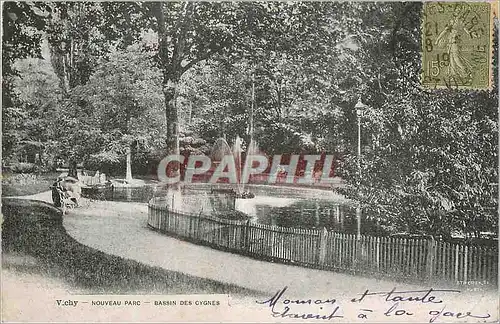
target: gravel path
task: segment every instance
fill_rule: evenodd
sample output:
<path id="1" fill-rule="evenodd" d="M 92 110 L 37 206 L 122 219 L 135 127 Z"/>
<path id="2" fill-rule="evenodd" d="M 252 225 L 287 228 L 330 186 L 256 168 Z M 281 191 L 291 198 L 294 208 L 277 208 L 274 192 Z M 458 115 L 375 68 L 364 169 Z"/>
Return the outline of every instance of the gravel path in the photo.
<path id="1" fill-rule="evenodd" d="M 396 286 L 398 290 L 425 290 L 431 287 L 398 283 L 387 280 L 379 280 L 325 271 L 261 261 L 181 241 L 153 231 L 146 227 L 148 204 L 102 201 L 72 210 L 64 217 L 63 224 L 69 234 L 81 243 L 107 253 L 138 261 L 150 265 L 229 283 L 264 292 L 271 297 L 279 290 L 286 286 L 289 287 L 286 296 L 297 298 L 334 298 L 348 302 L 350 307 L 355 304 L 349 302 L 351 298 L 356 297 L 367 289 L 371 291 L 389 291 Z M 498 298 L 494 292 L 463 292 L 454 294 L 444 293 L 440 297 L 446 299 L 447 307 L 454 306 L 459 311 L 487 312 L 492 313 L 492 318 L 498 318 Z M 50 192 L 45 192 L 37 195 L 21 197 L 51 202 Z M 370 307 L 386 307 L 385 301 L 372 301 Z M 414 320 L 428 322 L 430 316 L 426 314 Z M 392 320 L 387 317 L 379 317 L 382 321 Z M 478 320 L 471 318 L 461 320 L 469 320 Z"/>

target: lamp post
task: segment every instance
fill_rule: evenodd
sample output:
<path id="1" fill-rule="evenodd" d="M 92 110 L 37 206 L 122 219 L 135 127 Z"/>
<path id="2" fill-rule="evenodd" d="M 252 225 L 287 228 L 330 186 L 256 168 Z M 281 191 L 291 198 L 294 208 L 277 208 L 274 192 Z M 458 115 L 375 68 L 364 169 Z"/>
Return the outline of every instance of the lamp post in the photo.
<path id="1" fill-rule="evenodd" d="M 249 115 L 249 127 L 250 143 L 252 142 L 254 133 L 254 126 L 253 121 L 254 117 L 255 99 L 255 67 L 254 70 L 252 74 L 252 86 L 251 101 L 251 105 Z"/>
<path id="2" fill-rule="evenodd" d="M 360 98 L 358 98 L 358 101 L 354 107 L 356 111 L 357 119 L 358 136 L 357 137 L 357 167 L 358 171 L 357 186 L 359 193 L 361 174 L 361 120 L 361 116 L 363 111 L 366 106 L 362 103 Z M 358 201 L 356 208 L 357 230 L 357 240 L 360 240 L 361 230 L 361 218 L 362 214 L 361 209 L 359 202 Z"/>

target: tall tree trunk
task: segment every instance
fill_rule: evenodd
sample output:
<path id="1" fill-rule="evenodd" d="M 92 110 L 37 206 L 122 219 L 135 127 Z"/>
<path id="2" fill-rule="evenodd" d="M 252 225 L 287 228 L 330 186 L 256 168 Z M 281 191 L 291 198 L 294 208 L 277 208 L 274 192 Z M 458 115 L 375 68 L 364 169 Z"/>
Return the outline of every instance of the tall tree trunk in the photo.
<path id="1" fill-rule="evenodd" d="M 51 64 L 55 73 L 59 80 L 59 86 L 65 96 L 68 96 L 69 88 L 70 87 L 68 75 L 67 59 L 66 56 L 60 48 L 60 47 L 49 43 L 49 45 Z"/>
<path id="2" fill-rule="evenodd" d="M 176 104 L 175 100 L 177 92 L 178 82 L 177 80 L 174 81 L 170 79 L 167 79 L 163 86 L 163 90 L 165 98 L 165 108 L 167 135 L 167 148 L 168 154 L 180 154 L 179 139 L 179 126 L 178 113 Z"/>
<path id="3" fill-rule="evenodd" d="M 179 51 L 175 50 L 171 58 L 168 50 L 171 40 L 167 35 L 166 24 L 165 5 L 162 1 L 155 4 L 155 13 L 158 25 L 158 30 L 159 56 L 163 72 L 163 92 L 165 100 L 166 134 L 166 144 L 167 154 L 179 154 L 179 132 L 177 108 L 175 101 L 177 93 L 177 89 L 180 78 L 180 72 L 175 64 L 179 55 Z M 168 164 L 167 175 L 173 174 L 180 170 L 179 163 L 174 162 Z"/>
<path id="4" fill-rule="evenodd" d="M 131 149 L 131 144 L 127 147 L 126 154 L 126 178 L 127 182 L 131 182 L 132 180 L 131 160 L 131 154 L 132 156 Z"/>
<path id="5" fill-rule="evenodd" d="M 59 80 L 59 86 L 61 89 L 65 98 L 69 98 L 69 94 L 71 89 L 71 83 L 73 67 L 74 55 L 74 42 L 71 38 L 70 45 L 70 50 L 68 54 L 62 47 L 61 49 L 61 44 L 53 44 L 49 42 L 49 46 L 51 63 L 55 73 Z M 74 156 L 68 159 L 69 168 L 68 175 L 72 177 L 77 178 L 77 162 Z"/>
<path id="6" fill-rule="evenodd" d="M 77 164 L 76 160 L 72 159 L 70 159 L 69 162 L 69 167 L 68 176 L 70 176 L 76 178 L 77 178 Z"/>
<path id="7" fill-rule="evenodd" d="M 171 41 L 167 36 L 165 10 L 165 4 L 159 1 L 155 6 L 155 13 L 158 25 L 158 30 L 159 56 L 163 72 L 163 92 L 165 99 L 165 114 L 166 120 L 167 150 L 168 154 L 179 154 L 179 142 L 178 138 L 179 134 L 178 125 L 178 118 L 177 109 L 175 101 L 177 92 L 178 83 L 180 79 L 180 74 L 175 63 L 180 52 L 176 50 L 171 59 L 168 49 Z"/>
<path id="8" fill-rule="evenodd" d="M 156 4 L 155 13 L 158 25 L 158 30 L 159 56 L 163 70 L 163 91 L 165 98 L 165 109 L 167 128 L 167 146 L 168 154 L 180 154 L 179 143 L 179 122 L 178 113 L 176 105 L 176 97 L 181 76 L 186 69 L 186 66 L 182 67 L 182 63 L 186 49 L 186 39 L 193 7 L 193 3 L 186 1 L 183 5 L 182 13 L 175 25 L 175 30 L 171 36 L 167 35 L 166 20 L 166 8 L 164 3 L 160 2 Z M 172 52 L 168 51 L 169 46 L 173 43 L 173 48 Z"/>
<path id="9" fill-rule="evenodd" d="M 166 131 L 167 138 L 166 142 L 167 150 L 167 154 L 172 155 L 180 155 L 179 138 L 179 130 L 178 115 L 175 100 L 177 92 L 178 81 L 173 81 L 167 80 L 163 86 L 163 90 L 165 98 Z M 174 177 L 179 173 L 181 168 L 180 163 L 176 161 L 172 161 L 168 166 L 166 172 L 169 177 Z M 171 188 L 178 188 L 177 184 L 173 184 Z"/>

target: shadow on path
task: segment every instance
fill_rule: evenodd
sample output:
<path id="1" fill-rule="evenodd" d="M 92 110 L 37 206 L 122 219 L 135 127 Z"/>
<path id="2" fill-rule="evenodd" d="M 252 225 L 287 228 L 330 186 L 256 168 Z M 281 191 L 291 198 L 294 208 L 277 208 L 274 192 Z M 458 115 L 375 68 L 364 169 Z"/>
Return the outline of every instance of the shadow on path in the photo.
<path id="1" fill-rule="evenodd" d="M 158 267 L 153 267 L 117 256 L 110 255 L 79 243 L 67 233 L 63 226 L 63 218 L 62 213 L 51 205 L 44 202 L 22 199 L 2 198 L 2 212 L 4 216 L 2 227 L 2 264 L 5 269 L 34 274 L 40 274 L 59 279 L 80 291 L 96 294 L 102 293 L 111 294 L 188 294 L 211 293 L 243 295 L 260 295 L 260 293 L 234 285 L 184 274 L 176 271 L 171 271 Z M 92 236 L 91 231 L 87 235 Z"/>

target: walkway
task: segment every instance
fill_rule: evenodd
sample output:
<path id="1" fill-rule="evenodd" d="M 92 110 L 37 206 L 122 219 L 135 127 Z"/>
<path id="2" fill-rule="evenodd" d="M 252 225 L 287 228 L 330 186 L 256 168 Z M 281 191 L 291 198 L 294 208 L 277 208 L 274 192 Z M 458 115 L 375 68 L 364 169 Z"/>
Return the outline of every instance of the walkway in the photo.
<path id="1" fill-rule="evenodd" d="M 398 290 L 424 290 L 430 287 L 397 283 L 387 280 L 380 280 L 294 266 L 261 261 L 185 242 L 150 230 L 146 225 L 148 208 L 146 204 L 102 201 L 93 203 L 88 207 L 82 207 L 71 211 L 64 217 L 63 224 L 69 234 L 81 243 L 107 253 L 138 261 L 150 265 L 229 283 L 261 291 L 271 296 L 284 287 L 289 287 L 286 296 L 297 298 L 332 298 L 350 303 L 350 299 L 362 293 L 367 289 L 371 291 L 389 291 L 396 286 Z M 470 292 L 457 294 L 444 293 L 440 298 L 446 299 L 446 305 L 455 307 L 456 311 L 472 311 L 476 312 L 487 311 L 497 318 L 498 309 L 497 296 L 493 293 Z M 51 202 L 50 191 L 35 195 L 23 197 Z M 419 320 L 428 322 L 429 314 Z M 369 307 L 377 307 L 372 302 Z M 381 317 L 385 322 L 389 318 Z M 373 298 L 379 300 L 383 298 Z M 381 307 L 386 307 L 384 303 Z"/>

